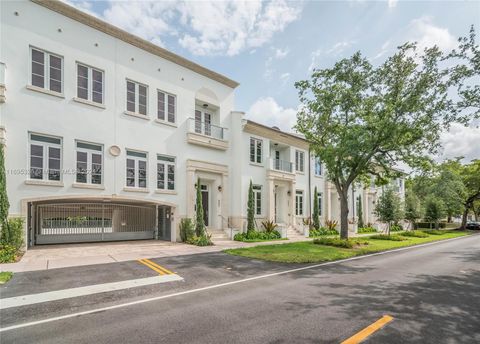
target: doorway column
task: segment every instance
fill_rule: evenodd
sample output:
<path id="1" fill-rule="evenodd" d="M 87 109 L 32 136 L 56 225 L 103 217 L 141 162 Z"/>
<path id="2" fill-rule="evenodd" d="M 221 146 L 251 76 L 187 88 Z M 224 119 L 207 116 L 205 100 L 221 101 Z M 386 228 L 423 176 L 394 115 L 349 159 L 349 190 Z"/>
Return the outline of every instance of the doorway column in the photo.
<path id="1" fill-rule="evenodd" d="M 267 180 L 267 202 L 268 206 L 267 211 L 267 219 L 271 221 L 275 221 L 275 190 L 274 179 L 269 177 Z"/>
<path id="2" fill-rule="evenodd" d="M 291 218 L 291 225 L 294 226 L 296 225 L 295 207 L 296 195 L 296 191 L 295 187 L 296 183 L 295 180 L 293 180 L 290 185 L 290 193 L 291 191 L 290 200 L 290 205 L 289 210 Z M 303 205 L 305 208 L 305 201 Z"/>

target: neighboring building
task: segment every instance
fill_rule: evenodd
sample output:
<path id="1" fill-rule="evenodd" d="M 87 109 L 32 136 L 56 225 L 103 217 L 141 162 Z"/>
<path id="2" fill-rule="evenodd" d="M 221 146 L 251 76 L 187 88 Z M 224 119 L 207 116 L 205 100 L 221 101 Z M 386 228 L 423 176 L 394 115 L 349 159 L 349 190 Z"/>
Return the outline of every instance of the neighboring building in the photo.
<path id="1" fill-rule="evenodd" d="M 29 246 L 48 243 L 136 239 L 158 239 L 175 241 L 179 238 L 178 225 L 180 217 L 195 217 L 195 184 L 200 180 L 206 224 L 210 230 L 245 229 L 248 184 L 252 179 L 254 186 L 256 219 L 269 219 L 294 229 L 311 214 L 313 188 L 318 188 L 322 221 L 339 218 L 339 209 L 334 188 L 326 180 L 323 164 L 309 153 L 308 144 L 302 137 L 246 120 L 244 113 L 234 111 L 234 91 L 238 83 L 106 23 L 59 1 L 34 0 L 1 3 L 0 94 L 0 140 L 6 144 L 7 189 L 10 201 L 10 215 L 26 218 L 26 238 Z M 372 195 L 364 205 L 370 220 L 375 191 L 370 190 Z"/>

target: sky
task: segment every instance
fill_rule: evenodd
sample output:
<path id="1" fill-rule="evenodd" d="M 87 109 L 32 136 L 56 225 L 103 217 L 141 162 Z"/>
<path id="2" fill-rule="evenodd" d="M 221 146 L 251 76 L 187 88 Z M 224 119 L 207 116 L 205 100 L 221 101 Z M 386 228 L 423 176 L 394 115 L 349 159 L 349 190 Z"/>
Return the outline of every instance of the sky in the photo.
<path id="1" fill-rule="evenodd" d="M 267 125 L 279 127 L 283 130 L 291 131 L 299 104 L 298 95 L 293 83 L 308 78 L 314 68 L 328 68 L 340 59 L 359 51 L 374 64 L 379 64 L 395 51 L 397 46 L 407 41 L 417 41 L 420 47 L 437 45 L 441 50 L 450 51 L 455 45 L 458 37 L 467 35 L 472 23 L 480 30 L 480 1 L 407 1 L 397 0 L 375 1 L 358 0 L 332 1 L 235 1 L 102 1 L 68 0 L 69 3 L 104 20 L 241 83 L 235 92 L 236 110 L 246 112 L 248 117 Z M 464 156 L 466 161 L 480 157 L 480 121 L 465 127 L 456 123 L 442 135 L 443 149 L 436 160 Z"/>

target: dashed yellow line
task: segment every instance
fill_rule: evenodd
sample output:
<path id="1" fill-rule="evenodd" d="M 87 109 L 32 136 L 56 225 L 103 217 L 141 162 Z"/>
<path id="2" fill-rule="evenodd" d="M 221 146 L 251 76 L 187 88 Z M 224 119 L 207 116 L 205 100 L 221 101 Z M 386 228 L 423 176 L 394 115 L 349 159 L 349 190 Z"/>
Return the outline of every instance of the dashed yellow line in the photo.
<path id="1" fill-rule="evenodd" d="M 157 272 L 161 275 L 166 275 L 174 274 L 173 272 L 159 265 L 148 259 L 140 259 L 138 261 L 151 269 Z"/>
<path id="2" fill-rule="evenodd" d="M 341 343 L 342 344 L 357 344 L 361 342 L 378 330 L 380 329 L 393 320 L 393 317 L 392 317 L 388 315 L 384 315 L 384 316 L 375 322 L 359 332 Z"/>

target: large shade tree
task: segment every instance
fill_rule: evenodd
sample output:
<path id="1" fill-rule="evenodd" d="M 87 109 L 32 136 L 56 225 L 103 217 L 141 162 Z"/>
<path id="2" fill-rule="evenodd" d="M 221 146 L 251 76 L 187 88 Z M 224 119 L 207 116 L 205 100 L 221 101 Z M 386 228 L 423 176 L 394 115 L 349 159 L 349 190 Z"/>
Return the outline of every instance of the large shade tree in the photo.
<path id="1" fill-rule="evenodd" d="M 351 57 L 339 61 L 331 68 L 315 69 L 308 80 L 299 81 L 295 85 L 299 93 L 301 104 L 297 117 L 296 129 L 305 135 L 314 153 L 321 158 L 327 168 L 330 181 L 334 184 L 340 198 L 341 238 L 348 238 L 348 192 L 353 183 L 371 175 L 377 175 L 379 180 L 393 177 L 397 174 L 392 167 L 402 161 L 412 167 L 423 167 L 429 154 L 437 153 L 440 143 L 440 134 L 454 122 L 468 123 L 474 116 L 478 116 L 478 110 L 450 97 L 471 74 L 456 71 L 444 66 L 451 59 L 459 57 L 446 57 L 436 46 L 419 53 L 415 43 L 408 43 L 398 48 L 397 52 L 376 68 L 358 52 Z"/>

